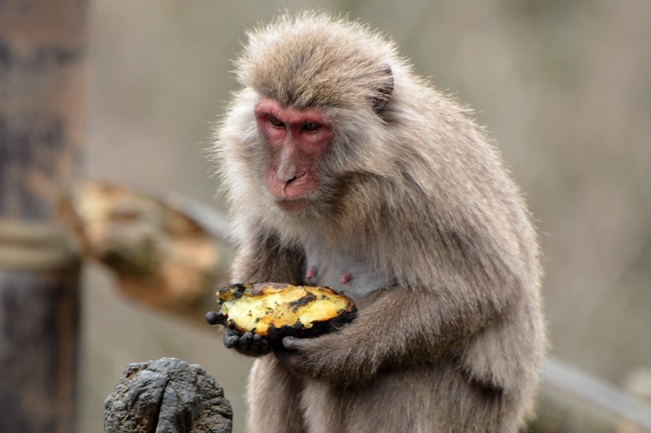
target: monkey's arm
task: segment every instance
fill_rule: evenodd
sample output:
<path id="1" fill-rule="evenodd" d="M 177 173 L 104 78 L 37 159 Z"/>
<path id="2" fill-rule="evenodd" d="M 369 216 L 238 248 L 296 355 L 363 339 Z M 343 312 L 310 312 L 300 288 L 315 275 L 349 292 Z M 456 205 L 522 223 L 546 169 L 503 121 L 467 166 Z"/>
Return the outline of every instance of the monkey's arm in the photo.
<path id="1" fill-rule="evenodd" d="M 231 276 L 231 280 L 236 283 L 273 282 L 279 282 L 293 284 L 300 284 L 302 280 L 302 272 L 304 260 L 304 252 L 298 248 L 290 248 L 282 246 L 276 235 L 265 233 L 255 233 L 242 243 L 235 255 Z"/>
<path id="2" fill-rule="evenodd" d="M 257 233 L 246 240 L 237 251 L 233 266 L 231 281 L 238 283 L 267 282 L 288 282 L 292 284 L 300 284 L 302 269 L 304 259 L 301 250 L 282 247 L 276 236 L 262 233 Z M 224 327 L 224 343 L 227 348 L 232 348 L 242 354 L 249 356 L 259 356 L 270 352 L 268 341 L 259 335 L 248 332 L 243 334 L 238 331 Z"/>
<path id="3" fill-rule="evenodd" d="M 284 338 L 283 343 L 287 351 L 276 352 L 280 361 L 297 374 L 343 387 L 361 384 L 370 380 L 380 371 L 395 368 L 407 368 L 413 365 L 434 364 L 454 349 L 465 344 L 471 337 L 503 314 L 513 296 L 507 292 L 497 296 L 494 288 L 468 287 L 464 289 L 419 290 L 414 288 L 393 288 L 367 308 L 359 312 L 357 319 L 337 333 L 324 335 L 313 339 Z"/>

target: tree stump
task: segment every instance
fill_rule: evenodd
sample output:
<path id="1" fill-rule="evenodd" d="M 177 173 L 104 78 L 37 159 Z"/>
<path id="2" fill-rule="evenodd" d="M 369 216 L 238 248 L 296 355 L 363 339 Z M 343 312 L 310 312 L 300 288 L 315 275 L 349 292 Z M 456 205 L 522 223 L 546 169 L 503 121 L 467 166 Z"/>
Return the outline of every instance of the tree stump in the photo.
<path id="1" fill-rule="evenodd" d="M 221 388 L 203 368 L 196 364 L 190 365 L 180 359 L 172 358 L 164 358 L 154 361 L 129 364 L 115 389 L 105 400 L 104 433 L 132 433 L 136 432 L 149 433 L 230 433 L 232 429 L 232 409 Z"/>

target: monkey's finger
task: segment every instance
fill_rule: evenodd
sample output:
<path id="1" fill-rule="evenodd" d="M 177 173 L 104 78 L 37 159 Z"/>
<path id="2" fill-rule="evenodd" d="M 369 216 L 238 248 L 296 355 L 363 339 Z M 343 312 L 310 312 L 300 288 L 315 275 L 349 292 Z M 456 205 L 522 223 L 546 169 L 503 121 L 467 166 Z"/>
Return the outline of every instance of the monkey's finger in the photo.
<path id="1" fill-rule="evenodd" d="M 303 341 L 300 339 L 295 337 L 287 336 L 282 339 L 282 344 L 285 349 L 292 351 L 300 350 L 301 349 L 305 346 Z"/>
<path id="2" fill-rule="evenodd" d="M 253 333 L 249 331 L 249 332 L 244 333 L 239 340 L 237 344 L 237 347 L 241 350 L 246 350 L 250 348 L 252 342 L 254 337 Z"/>
<path id="3" fill-rule="evenodd" d="M 253 337 L 250 348 L 255 352 L 261 354 L 268 352 L 270 348 L 269 349 L 269 344 L 267 339 L 263 338 L 262 336 L 258 334 L 254 334 Z"/>
<path id="4" fill-rule="evenodd" d="M 226 317 L 223 313 L 213 312 L 211 311 L 206 314 L 205 318 L 208 324 L 213 325 L 225 325 L 226 323 Z"/>
<path id="5" fill-rule="evenodd" d="M 239 341 L 242 336 L 242 334 L 237 331 L 233 330 L 229 328 L 225 328 L 224 333 L 224 344 L 228 349 L 233 348 L 237 346 Z"/>

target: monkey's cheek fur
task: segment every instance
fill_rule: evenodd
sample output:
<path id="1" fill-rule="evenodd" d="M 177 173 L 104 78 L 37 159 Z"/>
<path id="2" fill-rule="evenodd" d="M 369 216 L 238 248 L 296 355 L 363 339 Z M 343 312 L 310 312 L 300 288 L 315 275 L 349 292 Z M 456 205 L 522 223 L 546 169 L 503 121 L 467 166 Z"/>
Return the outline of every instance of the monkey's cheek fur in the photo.
<path id="1" fill-rule="evenodd" d="M 207 320 L 212 324 L 222 324 L 243 333 L 251 332 L 268 339 L 273 343 L 280 343 L 283 337 L 290 336 L 303 338 L 317 336 L 328 332 L 341 325 L 349 322 L 355 318 L 357 311 L 353 301 L 344 295 L 329 288 L 321 286 L 300 286 L 272 283 L 260 283 L 258 284 L 236 284 L 223 287 L 217 290 L 218 313 L 207 315 Z"/>

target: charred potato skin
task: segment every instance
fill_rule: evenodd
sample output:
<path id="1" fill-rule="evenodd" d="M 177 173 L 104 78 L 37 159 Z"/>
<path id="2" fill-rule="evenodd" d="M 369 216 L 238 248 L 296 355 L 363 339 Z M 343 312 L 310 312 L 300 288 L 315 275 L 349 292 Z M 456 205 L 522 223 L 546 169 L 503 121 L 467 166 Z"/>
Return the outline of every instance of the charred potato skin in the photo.
<path id="1" fill-rule="evenodd" d="M 224 286 L 217 289 L 218 312 L 211 312 L 206 315 L 207 322 L 213 325 L 220 324 L 243 333 L 250 332 L 257 333 L 266 338 L 273 344 L 281 341 L 283 337 L 290 336 L 300 338 L 310 338 L 332 331 L 355 319 L 357 312 L 355 304 L 342 293 L 323 286 L 296 286 L 273 283 L 263 283 L 258 285 L 238 283 Z M 268 295 L 268 290 L 281 292 L 285 290 L 304 290 L 305 292 L 301 297 L 288 303 L 282 307 L 287 309 L 291 313 L 297 316 L 296 321 L 292 324 L 287 324 L 277 327 L 273 322 L 268 324 L 267 329 L 261 331 L 254 328 L 249 328 L 241 325 L 236 317 L 229 317 L 228 312 L 237 299 L 244 297 L 253 298 Z M 321 299 L 326 301 L 331 297 L 345 299 L 346 303 L 344 307 L 338 310 L 335 316 L 319 320 L 312 320 L 306 325 L 299 320 L 299 310 Z M 267 313 L 272 315 L 273 309 L 267 308 Z M 265 317 L 261 316 L 255 319 L 256 323 Z M 257 294 L 254 286 L 260 287 Z"/>
<path id="2" fill-rule="evenodd" d="M 272 342 L 276 342 L 282 340 L 283 337 L 290 336 L 300 338 L 309 338 L 316 337 L 325 333 L 331 332 L 355 319 L 358 311 L 354 308 L 350 311 L 346 311 L 332 319 L 320 321 L 312 321 L 312 328 L 303 328 L 301 324 L 297 322 L 294 326 L 284 326 L 277 328 L 272 325 L 269 328 L 267 338 Z"/>

